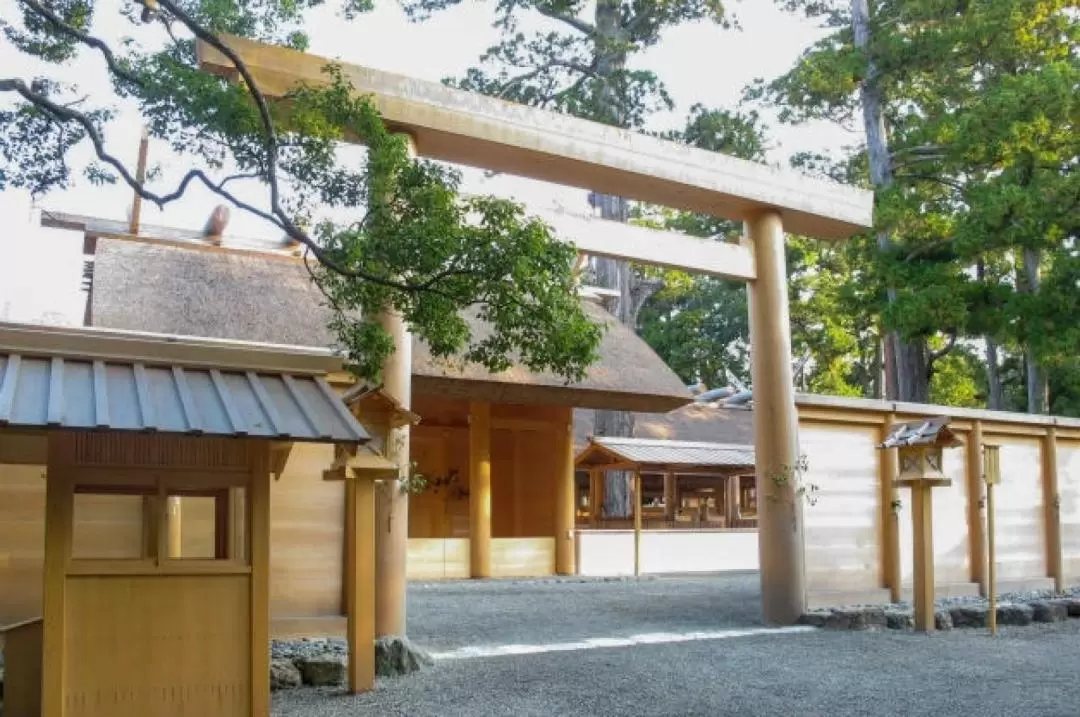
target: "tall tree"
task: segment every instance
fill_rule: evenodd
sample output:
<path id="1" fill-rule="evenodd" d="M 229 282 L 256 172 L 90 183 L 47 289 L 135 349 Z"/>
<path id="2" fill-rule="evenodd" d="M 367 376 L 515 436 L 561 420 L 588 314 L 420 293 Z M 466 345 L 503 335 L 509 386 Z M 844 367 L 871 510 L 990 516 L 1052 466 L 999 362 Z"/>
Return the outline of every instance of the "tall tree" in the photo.
<path id="1" fill-rule="evenodd" d="M 1030 296 L 1042 294 L 1037 273 L 1047 265 L 1046 251 L 1059 245 L 1073 201 L 1068 188 L 1076 180 L 1067 169 L 1075 157 L 1073 107 L 1065 98 L 1075 97 L 1075 15 L 1068 0 L 995 0 L 979 3 L 958 3 L 947 0 L 785 0 L 785 5 L 822 19 L 833 32 L 807 52 L 792 71 L 772 83 L 757 85 L 750 96 L 777 100 L 787 121 L 821 118 L 863 125 L 867 141 L 858 154 L 866 166 L 866 181 L 877 190 L 878 251 L 870 258 L 884 288 L 881 311 L 887 326 L 919 351 L 897 350 L 900 397 L 919 401 L 929 398 L 935 364 L 976 328 L 997 343 L 1022 327 L 1014 321 L 1021 305 L 1036 306 L 1040 300 L 1002 299 L 1001 285 L 977 280 L 979 259 L 993 260 L 1006 249 L 1021 259 L 1008 285 Z M 1033 409 L 1039 392 L 1038 363 L 1029 345 Z"/>
<path id="2" fill-rule="evenodd" d="M 92 183 L 122 183 L 159 208 L 182 200 L 196 183 L 240 210 L 251 213 L 305 247 L 317 266 L 316 276 L 336 314 L 333 326 L 358 375 L 374 379 L 393 342 L 372 317 L 388 307 L 400 311 L 414 330 L 439 355 L 463 354 L 496 370 L 506 367 L 514 356 L 534 368 L 547 368 L 571 377 L 580 376 L 594 358 L 600 335 L 574 298 L 574 248 L 556 241 L 544 224 L 526 216 L 521 205 L 494 198 L 458 199 L 459 174 L 442 166 L 409 159 L 402 138 L 389 134 L 370 101 L 355 96 L 340 70 L 328 70 L 328 87 L 297 87 L 283 105 L 268 102 L 244 64 L 217 37 L 225 32 L 304 48 L 303 13 L 321 2 L 262 1 L 239 3 L 212 0 L 144 2 L 120 15 L 98 17 L 110 4 L 76 0 L 49 3 L 19 0 L 20 16 L 0 20 L 1 39 L 46 73 L 27 81 L 17 76 L 0 79 L 0 186 L 26 187 L 36 194 L 70 187 L 79 174 Z M 111 150 L 107 139 L 118 121 L 121 106 L 141 116 L 152 138 L 166 142 L 189 168 L 172 187 L 142 179 Z M 235 62 L 244 81 L 237 85 L 199 71 L 195 53 L 195 38 L 210 43 Z M 368 144 L 367 164 L 358 170 L 340 161 L 339 145 L 348 131 Z M 460 312 L 473 307 L 494 324 L 494 334 L 475 342 Z M 111 82 L 115 93 L 83 93 L 76 82 L 98 67 Z M 238 190 L 245 183 L 265 187 L 264 201 L 244 201 Z M 352 0 L 341 8 L 350 17 L 367 6 Z M 338 210 L 345 223 L 318 217 L 326 209 Z"/>
<path id="3" fill-rule="evenodd" d="M 503 38 L 480 58 L 482 66 L 470 69 L 463 78 L 449 81 L 459 87 L 525 104 L 550 108 L 622 128 L 641 129 L 652 111 L 673 106 L 660 77 L 651 71 L 630 68 L 630 59 L 658 42 L 665 30 L 680 24 L 704 20 L 727 26 L 729 22 L 720 0 L 641 1 L 608 0 L 498 0 L 495 23 Z M 609 309 L 626 326 L 635 326 L 639 309 L 661 283 L 634 271 L 626 261 L 594 258 L 593 271 L 600 285 L 620 292 Z M 629 475 L 614 472 L 607 474 L 604 511 L 609 517 L 626 518 L 632 513 Z M 630 436 L 633 432 L 632 413 L 597 410 L 594 427 L 598 435 Z M 630 206 L 624 198 L 591 194 L 591 202 L 605 219 L 624 222 L 630 217 Z M 426 18 L 433 12 L 462 4 L 463 0 L 401 0 L 409 15 L 418 21 Z M 522 21 L 535 21 L 543 28 L 527 33 L 521 30 Z"/>

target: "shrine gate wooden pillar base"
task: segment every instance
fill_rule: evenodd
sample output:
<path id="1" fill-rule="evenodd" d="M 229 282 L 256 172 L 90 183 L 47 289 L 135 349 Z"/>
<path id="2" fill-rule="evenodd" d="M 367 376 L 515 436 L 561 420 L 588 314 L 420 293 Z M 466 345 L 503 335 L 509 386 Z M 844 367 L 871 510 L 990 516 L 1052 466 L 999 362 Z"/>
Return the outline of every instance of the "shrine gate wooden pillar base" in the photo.
<path id="1" fill-rule="evenodd" d="M 751 246 L 756 263 L 757 278 L 748 284 L 750 318 L 758 515 L 759 552 L 763 615 L 766 624 L 793 625 L 806 610 L 802 507 L 791 475 L 798 462 L 797 417 L 794 399 L 784 234 L 780 213 L 764 209 L 745 221 L 745 241 Z"/>

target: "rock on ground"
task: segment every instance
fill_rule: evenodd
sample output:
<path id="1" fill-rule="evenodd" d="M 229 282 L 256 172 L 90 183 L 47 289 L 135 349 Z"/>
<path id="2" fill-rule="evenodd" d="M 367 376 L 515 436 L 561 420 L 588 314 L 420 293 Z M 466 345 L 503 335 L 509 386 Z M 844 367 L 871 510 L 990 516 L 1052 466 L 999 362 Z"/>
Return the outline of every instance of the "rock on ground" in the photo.
<path id="1" fill-rule="evenodd" d="M 375 667 L 376 675 L 380 677 L 389 677 L 409 674 L 420 670 L 425 666 L 431 665 L 433 661 L 429 654 L 412 643 L 407 637 L 397 636 L 378 638 L 375 644 Z"/>
<path id="2" fill-rule="evenodd" d="M 1008 625 L 1023 626 L 1030 625 L 1033 620 L 1034 609 L 1030 605 L 1021 603 L 1014 603 L 1010 604 L 1002 604 L 997 607 L 996 616 L 998 625 Z"/>
<path id="3" fill-rule="evenodd" d="M 951 608 L 950 613 L 952 620 L 953 626 L 957 628 L 980 628 L 986 626 L 989 614 L 989 608 L 985 605 L 964 605 Z"/>
<path id="4" fill-rule="evenodd" d="M 947 610 L 943 609 L 938 609 L 935 613 L 935 629 L 944 631 L 947 630 L 952 630 L 954 626 L 951 613 Z"/>
<path id="5" fill-rule="evenodd" d="M 346 659 L 339 655 L 327 653 L 317 656 L 296 658 L 295 664 L 302 676 L 303 684 L 311 686 L 337 686 L 345 683 Z"/>
<path id="6" fill-rule="evenodd" d="M 303 681 L 300 671 L 292 661 L 287 659 L 272 659 L 270 667 L 270 684 L 271 690 L 288 689 L 295 688 L 301 686 Z"/>
<path id="7" fill-rule="evenodd" d="M 1033 621 L 1042 623 L 1059 622 L 1065 621 L 1068 617 L 1068 607 L 1063 601 L 1050 599 L 1052 600 L 1036 601 L 1029 604 L 1033 610 Z"/>

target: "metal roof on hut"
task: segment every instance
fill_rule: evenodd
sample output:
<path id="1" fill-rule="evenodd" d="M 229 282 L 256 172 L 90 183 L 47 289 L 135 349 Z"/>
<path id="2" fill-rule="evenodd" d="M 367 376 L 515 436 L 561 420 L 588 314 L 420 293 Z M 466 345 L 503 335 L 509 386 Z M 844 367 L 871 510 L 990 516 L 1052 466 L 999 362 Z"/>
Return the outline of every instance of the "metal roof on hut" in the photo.
<path id="1" fill-rule="evenodd" d="M 334 345 L 320 291 L 312 285 L 304 267 L 295 258 L 266 254 L 232 252 L 100 238 L 96 243 L 88 316 L 93 326 L 321 347 Z M 413 343 L 413 393 L 510 403 L 531 403 L 661 413 L 689 404 L 693 397 L 678 377 L 639 336 L 616 322 L 612 316 L 590 301 L 583 302 L 591 318 L 608 325 L 599 353 L 600 357 L 581 382 L 564 385 L 564 380 L 552 374 L 531 372 L 520 365 L 496 374 L 474 364 L 434 359 L 421 340 Z M 491 329 L 477 320 L 472 321 L 473 336 L 482 336 Z"/>

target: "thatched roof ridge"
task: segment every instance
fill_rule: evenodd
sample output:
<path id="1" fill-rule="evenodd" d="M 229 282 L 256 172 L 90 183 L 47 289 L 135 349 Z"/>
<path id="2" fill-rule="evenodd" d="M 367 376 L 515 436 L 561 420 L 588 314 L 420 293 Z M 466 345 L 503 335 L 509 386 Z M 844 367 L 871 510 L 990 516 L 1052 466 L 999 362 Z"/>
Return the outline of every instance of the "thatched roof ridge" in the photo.
<path id="1" fill-rule="evenodd" d="M 96 251 L 90 311 L 93 326 L 322 347 L 333 346 L 334 338 L 326 328 L 327 313 L 320 294 L 299 262 L 280 257 L 194 250 L 178 247 L 116 240 L 100 239 Z M 609 325 L 600 349 L 601 357 L 582 382 L 567 385 L 556 375 L 532 372 L 519 365 L 496 375 L 476 365 L 436 361 L 421 341 L 413 342 L 414 392 L 514 403 L 538 403 L 636 411 L 665 412 L 686 404 L 693 399 L 684 384 L 641 338 L 618 323 L 598 305 L 583 303 L 593 320 Z M 473 323 L 474 334 L 481 335 L 488 329 L 478 321 Z"/>

